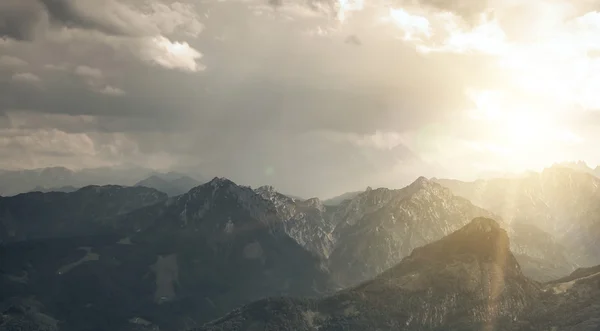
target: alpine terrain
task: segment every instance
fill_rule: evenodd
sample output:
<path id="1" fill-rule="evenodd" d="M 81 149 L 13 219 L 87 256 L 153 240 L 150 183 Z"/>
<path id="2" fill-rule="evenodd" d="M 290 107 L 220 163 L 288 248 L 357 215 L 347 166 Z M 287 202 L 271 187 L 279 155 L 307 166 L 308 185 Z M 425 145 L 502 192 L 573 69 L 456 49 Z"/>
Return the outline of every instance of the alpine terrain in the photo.
<path id="1" fill-rule="evenodd" d="M 273 205 L 249 188 L 237 185 L 226 179 L 216 178 L 208 183 L 194 188 L 187 193 L 123 214 L 101 219 L 102 231 L 96 234 L 76 235 L 15 242 L 0 246 L 0 308 L 9 325 L 22 321 L 46 325 L 48 321 L 55 321 L 60 330 L 130 330 L 136 328 L 171 330 L 196 326 L 215 318 L 242 304 L 272 295 L 319 296 L 335 289 L 321 260 L 306 250 L 287 235 Z M 34 201 L 52 199 L 56 193 L 34 193 L 15 197 L 22 200 L 30 196 Z M 57 210 L 45 210 L 49 221 L 62 220 Z M 142 186 L 130 190 L 157 192 Z M 106 209 L 86 210 L 91 216 Z M 59 195 L 68 197 L 79 192 Z M 63 207 L 61 211 L 75 209 Z"/>
<path id="2" fill-rule="evenodd" d="M 546 284 L 537 283 L 524 276 L 516 259 L 510 250 L 508 234 L 494 220 L 486 218 L 476 218 L 463 227 L 440 240 L 416 249 L 399 263 L 370 280 L 322 299 L 273 298 L 261 300 L 237 309 L 223 317 L 195 330 L 213 331 L 264 330 L 451 330 L 569 330 L 573 331 L 596 330 L 600 325 L 600 302 L 597 296 L 600 292 L 600 274 L 595 270 L 583 270 L 569 278 Z"/>
<path id="3" fill-rule="evenodd" d="M 464 182 L 453 180 L 436 180 L 441 184 L 478 205 L 499 215 L 509 223 L 519 222 L 533 225 L 550 235 L 559 243 L 564 246 L 571 258 L 579 264 L 585 266 L 600 264 L 600 203 L 600 179 L 587 172 L 583 172 L 567 167 L 557 165 L 546 169 L 539 173 L 531 173 L 515 178 L 500 178 L 470 182 Z"/>

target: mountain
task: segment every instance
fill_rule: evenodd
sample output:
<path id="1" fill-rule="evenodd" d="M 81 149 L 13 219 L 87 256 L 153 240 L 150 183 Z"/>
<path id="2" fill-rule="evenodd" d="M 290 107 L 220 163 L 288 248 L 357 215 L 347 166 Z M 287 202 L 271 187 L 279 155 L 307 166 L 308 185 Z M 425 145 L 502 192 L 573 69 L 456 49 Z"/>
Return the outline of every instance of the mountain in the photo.
<path id="1" fill-rule="evenodd" d="M 323 201 L 324 204 L 333 206 L 341 204 L 343 201 L 352 199 L 364 191 L 356 191 L 354 192 L 347 192 L 340 195 Z"/>
<path id="2" fill-rule="evenodd" d="M 265 299 L 235 310 L 229 314 L 196 330 L 216 331 L 221 330 L 390 330 L 508 330 L 520 324 L 520 316 L 528 311 L 542 293 L 539 285 L 523 276 L 518 263 L 510 251 L 508 234 L 494 221 L 486 218 L 476 218 L 463 227 L 440 240 L 416 249 L 398 264 L 372 279 L 352 288 L 341 291 L 329 297 L 318 300 L 302 300 L 283 298 Z"/>
<path id="3" fill-rule="evenodd" d="M 57 192 L 44 193 L 40 192 L 31 192 L 9 197 L 0 197 L 0 243 L 43 238 L 74 236 L 105 231 L 104 220 L 146 206 L 150 205 L 167 198 L 165 194 L 156 190 L 143 187 L 126 187 L 109 185 L 107 186 L 88 186 L 71 193 Z"/>
<path id="4" fill-rule="evenodd" d="M 82 187 L 92 185 L 120 185 L 127 186 L 132 185 L 141 179 L 148 176 L 152 171 L 148 169 L 136 167 L 118 168 L 93 168 L 77 170 L 73 170 L 62 167 L 51 167 L 49 168 L 33 169 L 9 171 L 8 170 L 0 171 L 0 195 L 5 196 L 9 196 L 32 191 L 46 191 L 50 188 L 73 187 Z"/>
<path id="5" fill-rule="evenodd" d="M 301 246 L 324 259 L 328 258 L 335 244 L 332 235 L 335 225 L 331 212 L 328 209 L 319 199 L 315 198 L 304 200 L 299 200 L 277 192 L 272 186 L 262 186 L 255 190 L 262 198 L 272 203 L 275 207 L 278 216 L 283 222 L 284 231 Z"/>
<path id="6" fill-rule="evenodd" d="M 202 183 L 191 177 L 174 173 L 169 173 L 165 174 L 155 174 L 145 179 L 138 182 L 133 186 L 140 186 L 152 188 L 167 193 L 168 196 L 176 196 L 187 192 L 194 187 L 201 185 Z"/>
<path id="7" fill-rule="evenodd" d="M 452 180 L 437 180 L 437 182 L 449 188 L 457 194 L 469 199 L 475 204 L 500 215 L 508 223 L 518 222 L 532 224 L 553 237 L 569 251 L 571 256 L 579 265 L 595 265 L 600 263 L 600 243 L 597 239 L 600 234 L 600 179 L 588 173 L 575 170 L 567 167 L 554 166 L 539 173 L 532 173 L 520 178 L 501 178 L 471 182 L 464 182 Z"/>
<path id="8" fill-rule="evenodd" d="M 159 330 L 170 330 L 190 328 L 211 320 L 238 306 L 264 297 L 280 295 L 317 297 L 335 288 L 322 261 L 288 236 L 273 204 L 248 187 L 239 186 L 225 178 L 215 178 L 210 182 L 192 189 L 187 193 L 103 220 L 110 233 L 55 239 L 33 240 L 0 246 L 0 312 L 4 302 L 17 298 L 22 301 L 32 299 L 26 306 L 42 307 L 39 312 L 59 321 L 61 330 Z M 151 190 L 139 187 L 130 189 Z"/>
<path id="9" fill-rule="evenodd" d="M 454 196 L 450 190 L 422 177 L 401 190 L 378 189 L 374 190 L 369 189 L 354 198 L 341 204 L 335 215 L 343 219 L 338 222 L 333 235 L 336 241 L 336 246 L 330 257 L 331 270 L 336 274 L 342 284 L 351 285 L 370 278 L 394 265 L 416 248 L 437 240 L 466 224 L 473 218 L 481 216 L 493 217 L 492 213 L 473 205 L 467 200 L 461 197 Z"/>
<path id="10" fill-rule="evenodd" d="M 600 176 L 600 166 L 595 167 L 597 168 L 592 168 L 588 166 L 586 162 L 579 160 L 581 161 L 573 162 L 562 162 L 554 164 L 554 167 L 558 167 L 569 168 L 577 171 L 589 173 L 596 176 Z"/>
<path id="11" fill-rule="evenodd" d="M 37 186 L 30 192 L 40 192 L 44 193 L 53 192 L 60 192 L 69 193 L 77 191 L 78 189 L 80 189 L 73 186 L 71 186 L 53 187 L 49 188 L 38 186 Z"/>
<path id="12" fill-rule="evenodd" d="M 523 316 L 523 327 L 518 330 L 527 331 L 542 330 L 573 331 L 593 331 L 600 330 L 600 266 L 577 270 L 567 277 L 544 285 L 542 295 L 529 312 Z"/>
<path id="13" fill-rule="evenodd" d="M 474 205 L 464 198 L 452 195 L 452 191 L 422 177 L 400 191 L 383 188 L 375 189 L 370 188 L 337 206 L 326 205 L 315 199 L 300 201 L 288 197 L 267 186 L 259 188 L 255 191 L 273 203 L 288 235 L 308 250 L 327 260 L 330 270 L 342 285 L 349 286 L 368 279 L 397 263 L 414 249 L 438 239 L 466 224 L 469 220 L 479 216 L 495 217 L 492 213 Z M 545 281 L 562 277 L 573 271 L 576 266 L 566 254 L 566 249 L 551 236 L 534 226 L 528 225 L 513 229 L 504 224 L 512 239 L 511 244 L 526 275 L 538 281 Z"/>
<path id="14" fill-rule="evenodd" d="M 537 281 L 545 282 L 561 278 L 573 272 L 578 266 L 570 255 L 568 249 L 554 238 L 553 236 L 543 231 L 534 225 L 525 223 L 515 222 L 508 229 L 511 242 L 511 250 L 517 259 L 525 275 Z"/>

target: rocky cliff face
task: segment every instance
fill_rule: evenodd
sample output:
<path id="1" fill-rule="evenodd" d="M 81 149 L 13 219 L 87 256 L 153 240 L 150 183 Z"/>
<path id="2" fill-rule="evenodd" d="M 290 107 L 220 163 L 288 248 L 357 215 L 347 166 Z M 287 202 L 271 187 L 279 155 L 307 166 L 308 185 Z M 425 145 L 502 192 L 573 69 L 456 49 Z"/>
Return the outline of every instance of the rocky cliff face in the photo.
<path id="1" fill-rule="evenodd" d="M 332 207 L 326 208 L 320 200 L 316 198 L 305 200 L 291 198 L 276 191 L 273 187 L 268 186 L 264 186 L 255 190 L 259 195 L 274 205 L 277 211 L 278 217 L 282 220 L 284 229 L 288 235 L 302 246 L 316 255 L 324 259 L 328 258 L 335 244 L 332 235 L 331 235 L 335 226 L 335 221 L 330 212 Z"/>
<path id="2" fill-rule="evenodd" d="M 370 278 L 397 263 L 414 249 L 436 240 L 466 224 L 469 220 L 479 216 L 494 217 L 492 213 L 474 205 L 466 199 L 456 196 L 448 189 L 422 177 L 407 187 L 397 190 L 383 188 L 375 189 L 370 188 L 337 206 L 324 206 L 318 199 L 296 200 L 276 192 L 272 187 L 262 187 L 256 190 L 261 196 L 275 205 L 279 217 L 284 221 L 286 233 L 308 250 L 327 260 L 331 271 L 342 285 L 348 286 Z M 512 247 L 526 275 L 541 282 L 565 276 L 574 270 L 575 265 L 566 254 L 566 249 L 551 236 L 531 224 L 515 223 L 512 228 L 503 223 L 504 228 L 508 229 Z"/>
<path id="3" fill-rule="evenodd" d="M 401 190 L 378 189 L 365 192 L 341 207 L 337 215 L 343 215 L 334 232 L 336 247 L 330 258 L 331 268 L 343 284 L 354 284 L 372 277 L 394 265 L 416 248 L 435 241 L 461 227 L 475 217 L 484 216 L 493 216 L 490 212 L 474 206 L 464 198 L 456 197 L 447 189 L 424 178 L 420 178 L 412 184 Z"/>

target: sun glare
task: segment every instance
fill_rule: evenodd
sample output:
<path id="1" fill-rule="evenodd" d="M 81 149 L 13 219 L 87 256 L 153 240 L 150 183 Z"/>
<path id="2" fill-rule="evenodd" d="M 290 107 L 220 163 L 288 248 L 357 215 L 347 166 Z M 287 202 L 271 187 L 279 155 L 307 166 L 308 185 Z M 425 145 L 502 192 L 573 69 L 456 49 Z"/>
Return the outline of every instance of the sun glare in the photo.
<path id="1" fill-rule="evenodd" d="M 510 162 L 527 167 L 540 159 L 549 160 L 562 158 L 557 149 L 568 150 L 573 146 L 581 143 L 586 139 L 574 133 L 561 119 L 569 117 L 572 112 L 600 109 L 600 12 L 590 12 L 579 17 L 570 15 L 569 9 L 546 4 L 544 8 L 537 8 L 535 3 L 532 7 L 540 15 L 532 18 L 527 26 L 520 23 L 519 38 L 507 33 L 498 13 L 504 8 L 495 8 L 493 15 L 489 13 L 481 14 L 477 23 L 471 25 L 453 13 L 424 9 L 396 8 L 390 9 L 389 19 L 404 35 L 404 42 L 413 43 L 424 56 L 433 56 L 437 53 L 472 54 L 487 57 L 495 68 L 502 73 L 502 81 L 490 82 L 492 87 L 472 86 L 464 92 L 473 103 L 474 109 L 467 111 L 467 120 L 484 132 L 472 145 L 492 153 L 512 157 Z M 509 12 L 511 4 L 506 4 Z"/>

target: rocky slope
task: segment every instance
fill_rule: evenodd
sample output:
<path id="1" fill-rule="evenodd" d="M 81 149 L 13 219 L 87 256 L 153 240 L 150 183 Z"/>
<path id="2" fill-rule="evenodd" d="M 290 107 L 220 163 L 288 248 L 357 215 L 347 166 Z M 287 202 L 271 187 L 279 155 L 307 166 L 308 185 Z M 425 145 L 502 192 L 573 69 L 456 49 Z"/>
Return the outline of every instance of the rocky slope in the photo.
<path id="1" fill-rule="evenodd" d="M 357 286 L 320 300 L 266 299 L 235 310 L 226 316 L 196 330 L 353 330 L 507 330 L 519 326 L 521 316 L 529 311 L 543 291 L 538 284 L 529 280 L 523 275 L 515 258 L 510 252 L 508 235 L 492 219 L 476 218 L 464 227 L 440 240 L 417 249 L 397 265 L 374 278 Z"/>
<path id="2" fill-rule="evenodd" d="M 454 196 L 449 190 L 424 178 L 420 178 L 402 190 L 389 190 L 385 189 L 369 190 L 342 204 L 336 212 L 336 217 L 341 217 L 333 234 L 336 241 L 336 246 L 330 257 L 331 268 L 342 284 L 351 285 L 370 278 L 394 265 L 416 248 L 435 241 L 461 227 L 475 217 L 484 216 L 493 216 L 490 212 L 474 206 L 466 199 Z"/>
<path id="3" fill-rule="evenodd" d="M 297 200 L 276 192 L 272 187 L 262 187 L 256 190 L 262 197 L 274 204 L 280 218 L 284 221 L 286 233 L 304 247 L 328 261 L 330 269 L 341 283 L 348 286 L 370 278 L 397 263 L 414 249 L 440 238 L 465 224 L 471 219 L 478 216 L 493 217 L 492 213 L 475 206 L 465 199 L 454 195 L 450 190 L 424 178 L 420 178 L 412 184 L 400 190 L 392 190 L 384 188 L 374 189 L 370 188 L 337 206 L 323 205 L 318 199 Z M 505 225 L 512 239 L 511 245 L 526 275 L 541 282 L 566 276 L 575 269 L 575 264 L 566 256 L 564 247 L 545 232 L 528 224 L 512 229 Z"/>
<path id="4" fill-rule="evenodd" d="M 327 259 L 331 253 L 335 244 L 332 235 L 335 226 L 335 222 L 331 212 L 334 208 L 324 206 L 319 199 L 315 198 L 304 200 L 295 199 L 277 192 L 272 186 L 262 186 L 255 190 L 260 196 L 273 204 L 277 212 L 278 216 L 283 222 L 285 232 L 293 239 L 305 248 L 323 259 Z"/>
<path id="5" fill-rule="evenodd" d="M 515 221 L 532 224 L 551 235 L 567 249 L 578 263 L 584 265 L 594 265 L 600 263 L 600 244 L 597 239 L 600 232 L 600 179 L 588 173 L 575 170 L 565 167 L 555 166 L 538 173 L 532 173 L 519 178 L 501 178 L 471 182 L 463 182 L 452 180 L 438 180 L 438 182 L 460 195 L 465 197 L 477 205 L 487 209 L 499 215 L 506 221 L 511 223 Z"/>
<path id="6" fill-rule="evenodd" d="M 0 243 L 43 238 L 73 236 L 107 231 L 104 227 L 103 220 L 153 204 L 167 198 L 165 194 L 156 190 L 142 187 L 127 187 L 108 185 L 110 186 L 88 186 L 71 193 L 55 192 L 44 193 L 38 192 L 25 193 L 16 196 L 0 198 Z"/>
<path id="7" fill-rule="evenodd" d="M 525 275 L 537 281 L 545 282 L 561 278 L 573 272 L 577 267 L 577 265 L 570 255 L 566 247 L 559 242 L 551 235 L 541 230 L 534 225 L 525 223 L 515 222 L 508 229 L 511 240 L 511 250 L 517 259 Z"/>
<path id="8" fill-rule="evenodd" d="M 284 330 L 404 330 L 465 331 L 474 330 L 541 331 L 595 331 L 600 329 L 600 267 L 576 270 L 571 276 L 550 283 L 540 284 L 524 276 L 516 259 L 510 251 L 508 235 L 494 220 L 478 217 L 462 228 L 438 241 L 417 249 L 400 263 L 374 278 L 359 285 L 319 300 L 280 298 L 265 299 L 237 309 L 223 317 L 194 330 L 199 331 Z"/>
<path id="9" fill-rule="evenodd" d="M 152 329 L 169 330 L 192 327 L 217 317 L 239 305 L 267 296 L 279 295 L 302 296 L 317 296 L 330 290 L 333 286 L 320 260 L 288 237 L 273 205 L 249 188 L 239 186 L 226 179 L 216 178 L 210 182 L 195 188 L 185 194 L 103 221 L 114 231 L 106 235 L 30 241 L 0 246 L 0 304 L 15 299 L 29 298 L 43 307 L 40 311 L 58 321 L 61 330 L 111 330 Z"/>

